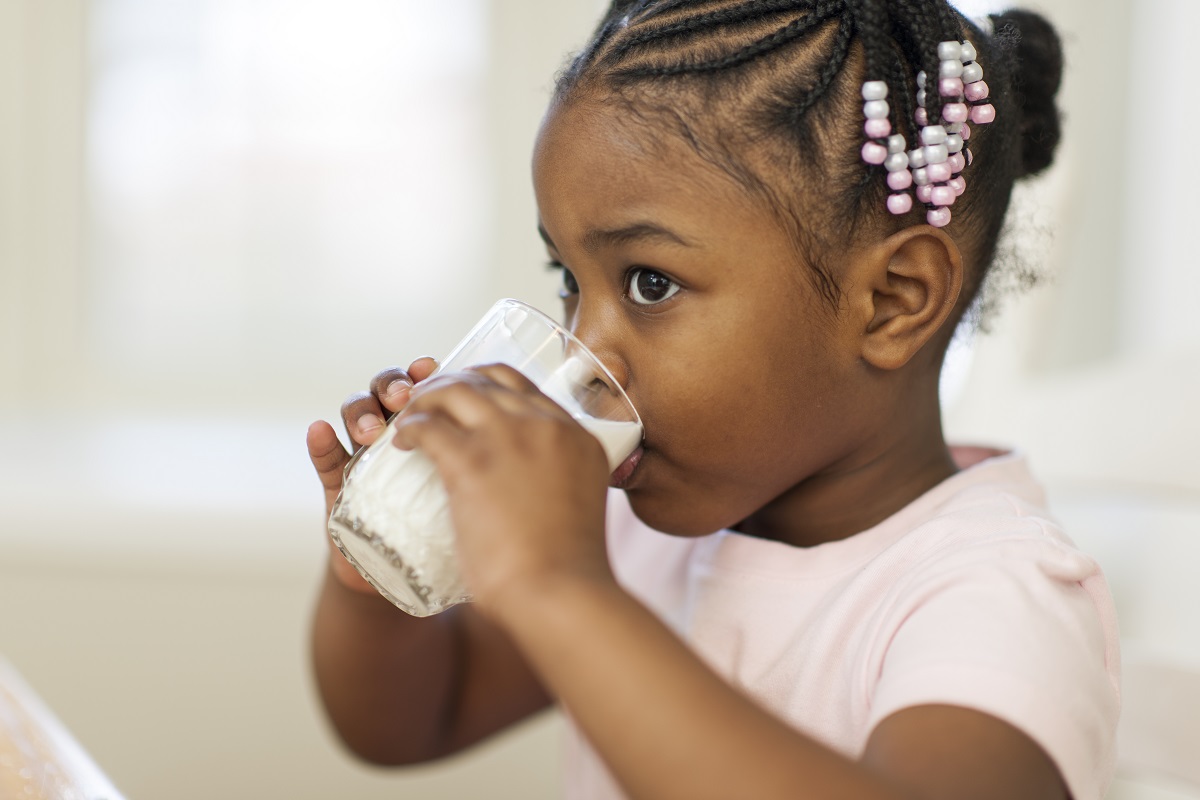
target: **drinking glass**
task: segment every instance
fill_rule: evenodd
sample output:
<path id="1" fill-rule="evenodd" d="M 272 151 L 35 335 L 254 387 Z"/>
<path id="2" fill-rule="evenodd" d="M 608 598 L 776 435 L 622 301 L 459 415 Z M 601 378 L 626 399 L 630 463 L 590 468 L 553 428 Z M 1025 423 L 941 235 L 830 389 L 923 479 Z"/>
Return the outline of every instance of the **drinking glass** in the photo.
<path id="1" fill-rule="evenodd" d="M 431 461 L 417 449 L 404 451 L 394 445 L 395 425 L 402 409 L 373 444 L 359 450 L 346 467 L 342 489 L 329 518 L 329 534 L 346 559 L 388 600 L 413 616 L 429 616 L 471 599 L 460 578 L 455 555 L 454 533 L 445 489 Z M 612 472 L 636 449 L 643 435 L 640 418 L 617 380 L 585 345 L 553 319 L 519 300 L 499 300 L 443 361 L 434 374 L 455 373 L 473 365 L 506 364 L 520 371 L 600 441 Z"/>

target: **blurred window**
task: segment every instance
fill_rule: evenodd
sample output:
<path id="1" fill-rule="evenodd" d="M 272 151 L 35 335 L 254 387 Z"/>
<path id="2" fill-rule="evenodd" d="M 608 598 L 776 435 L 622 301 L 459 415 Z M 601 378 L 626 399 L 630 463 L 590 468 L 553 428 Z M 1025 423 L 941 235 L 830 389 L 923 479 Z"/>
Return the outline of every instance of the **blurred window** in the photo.
<path id="1" fill-rule="evenodd" d="M 486 37 L 485 0 L 443 0 L 433 3 L 381 0 L 97 0 L 89 5 L 90 61 L 86 126 L 88 279 L 85 295 L 85 359 L 123 384 L 154 381 L 184 386 L 237 386 L 247 380 L 278 381 L 366 342 L 411 342 L 391 358 L 407 354 L 438 309 L 461 301 L 481 283 L 487 211 L 483 99 Z"/>

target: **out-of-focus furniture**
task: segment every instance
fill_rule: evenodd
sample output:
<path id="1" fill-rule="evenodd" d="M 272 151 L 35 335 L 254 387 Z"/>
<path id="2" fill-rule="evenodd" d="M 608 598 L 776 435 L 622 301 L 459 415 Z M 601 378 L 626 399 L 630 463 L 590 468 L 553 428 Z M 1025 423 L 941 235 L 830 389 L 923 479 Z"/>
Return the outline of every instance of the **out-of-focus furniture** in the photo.
<path id="1" fill-rule="evenodd" d="M 0 797 L 24 800 L 123 800 L 121 796 L 82 748 L 9 664 L 0 658 Z"/>

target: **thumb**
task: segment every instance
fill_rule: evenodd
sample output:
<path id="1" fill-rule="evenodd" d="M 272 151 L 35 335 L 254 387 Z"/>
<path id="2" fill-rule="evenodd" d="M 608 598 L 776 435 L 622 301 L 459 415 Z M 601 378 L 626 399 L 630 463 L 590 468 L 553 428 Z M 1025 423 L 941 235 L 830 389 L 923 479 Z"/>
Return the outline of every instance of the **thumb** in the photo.
<path id="1" fill-rule="evenodd" d="M 324 421 L 318 421 L 310 425 L 307 434 L 307 446 L 311 461 L 317 472 L 325 493 L 326 511 L 329 512 L 342 486 L 344 468 L 350 459 L 350 455 L 342 445 L 331 425 Z"/>

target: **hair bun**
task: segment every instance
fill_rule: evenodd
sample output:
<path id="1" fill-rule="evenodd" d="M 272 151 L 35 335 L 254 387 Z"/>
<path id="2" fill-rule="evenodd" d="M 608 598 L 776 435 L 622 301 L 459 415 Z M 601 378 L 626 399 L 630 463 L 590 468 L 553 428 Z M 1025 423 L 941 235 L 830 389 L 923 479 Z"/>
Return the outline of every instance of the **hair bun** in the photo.
<path id="1" fill-rule="evenodd" d="M 1061 136 L 1060 113 L 1056 103 L 1056 97 L 1062 78 L 1063 56 L 1060 38 L 1051 24 L 1037 13 L 1023 10 L 1011 10 L 991 16 L 996 39 L 1004 43 L 1013 55 L 1013 83 L 1015 104 L 1021 109 L 1021 146 L 1022 164 L 1021 177 L 1038 173 L 1051 165 Z"/>

